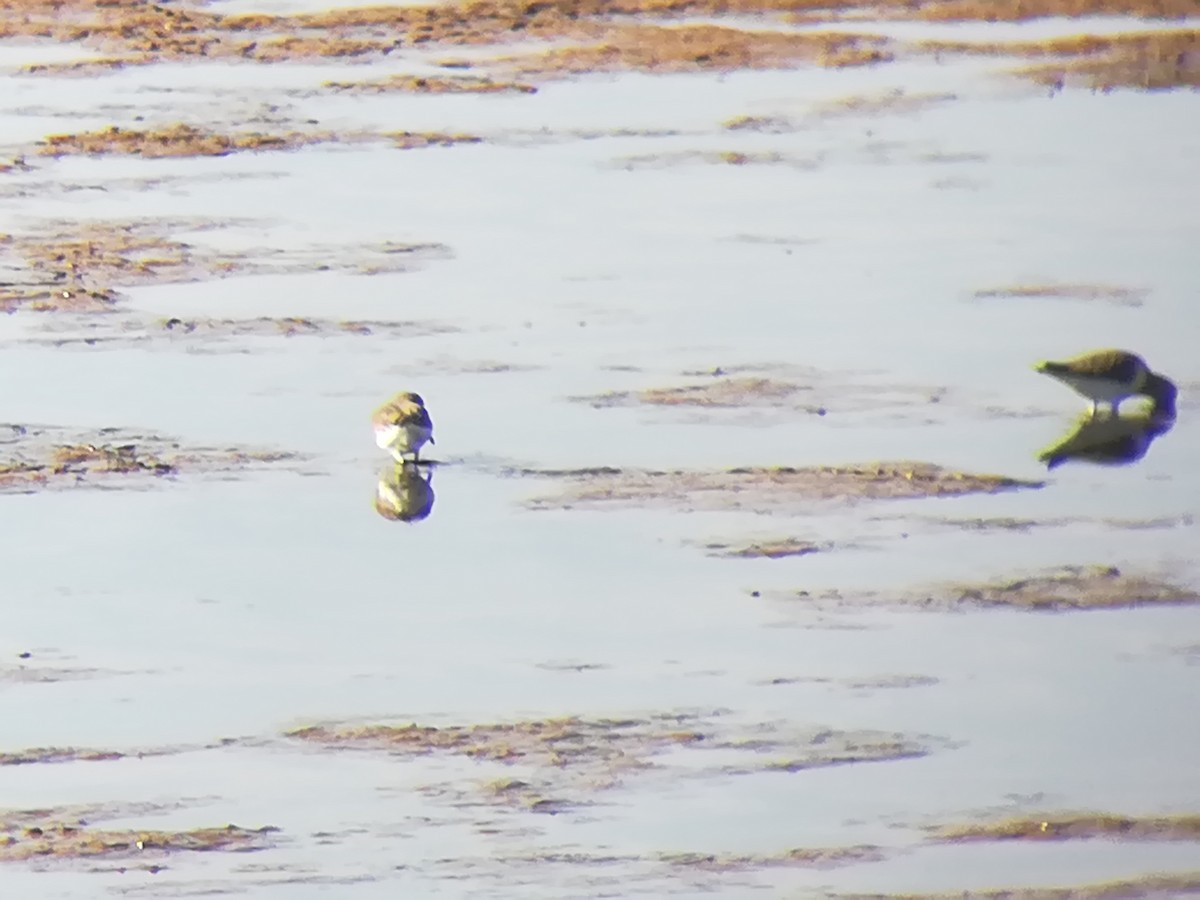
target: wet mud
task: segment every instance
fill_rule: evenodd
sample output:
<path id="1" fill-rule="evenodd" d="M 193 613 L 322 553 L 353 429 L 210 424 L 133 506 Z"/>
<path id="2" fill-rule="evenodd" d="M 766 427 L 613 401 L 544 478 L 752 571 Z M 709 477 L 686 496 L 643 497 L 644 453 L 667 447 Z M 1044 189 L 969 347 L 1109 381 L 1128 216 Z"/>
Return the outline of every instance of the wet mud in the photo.
<path id="1" fill-rule="evenodd" d="M 517 470 L 513 475 L 557 478 L 568 482 L 562 493 L 530 499 L 527 504 L 533 509 L 564 509 L 593 506 L 664 507 L 680 510 L 737 510 L 768 514 L 792 514 L 808 511 L 814 502 L 854 503 L 860 501 L 946 497 L 1040 489 L 1045 483 L 997 475 L 962 472 L 926 463 L 904 462 L 885 462 L 860 465 L 800 467 L 752 467 L 713 471 L 664 471 L 621 469 L 593 469 L 569 471 Z"/>

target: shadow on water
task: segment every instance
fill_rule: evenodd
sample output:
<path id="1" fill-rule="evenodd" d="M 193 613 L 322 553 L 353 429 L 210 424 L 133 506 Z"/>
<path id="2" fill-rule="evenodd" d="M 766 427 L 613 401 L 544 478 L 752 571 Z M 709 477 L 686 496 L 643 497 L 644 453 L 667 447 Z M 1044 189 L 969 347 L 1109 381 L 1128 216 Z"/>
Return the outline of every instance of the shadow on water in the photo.
<path id="1" fill-rule="evenodd" d="M 1124 416 L 1119 415 L 1105 416 L 1085 415 L 1076 420 L 1069 431 L 1052 446 L 1039 453 L 1038 459 L 1051 470 L 1067 462 L 1083 462 L 1100 465 L 1121 466 L 1134 464 L 1144 458 L 1154 440 L 1169 432 L 1175 424 L 1174 418 L 1151 414 Z"/>
<path id="2" fill-rule="evenodd" d="M 402 464 L 390 464 L 380 471 L 373 505 L 378 514 L 387 520 L 414 523 L 422 521 L 431 514 L 435 501 L 435 493 L 432 487 L 433 466 L 406 462 Z"/>

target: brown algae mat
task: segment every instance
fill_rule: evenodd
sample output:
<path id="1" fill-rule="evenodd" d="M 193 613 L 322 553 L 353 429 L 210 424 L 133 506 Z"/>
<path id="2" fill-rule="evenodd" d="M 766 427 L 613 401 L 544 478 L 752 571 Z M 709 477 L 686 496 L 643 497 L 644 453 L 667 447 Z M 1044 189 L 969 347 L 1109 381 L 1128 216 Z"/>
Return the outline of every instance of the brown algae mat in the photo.
<path id="1" fill-rule="evenodd" d="M 367 81 L 327 82 L 322 86 L 332 91 L 351 93 L 393 93 L 442 94 L 473 93 L 478 94 L 509 93 L 536 93 L 538 89 L 533 85 L 519 82 L 494 80 L 490 78 L 474 76 L 440 77 L 432 76 L 394 75 L 387 78 Z"/>
<path id="2" fill-rule="evenodd" d="M 662 853 L 656 859 L 674 867 L 718 873 L 729 873 L 790 866 L 823 869 L 881 861 L 887 857 L 883 848 L 873 845 L 857 845 L 845 847 L 823 848 L 795 848 L 776 854 L 762 854 Z"/>
<path id="3" fill-rule="evenodd" d="M 1041 283 L 1037 284 L 1021 284 L 977 290 L 973 296 L 978 300 L 1001 299 L 1064 299 L 1091 302 L 1101 302 L 1124 307 L 1142 307 L 1149 290 L 1099 284 Z"/>
<path id="4" fill-rule="evenodd" d="M 527 504 L 535 510 L 609 506 L 636 507 L 665 507 L 682 510 L 733 510 L 785 514 L 809 511 L 813 502 L 907 499 L 985 494 L 1044 487 L 1044 482 L 1023 480 L 998 475 L 968 473 L 920 462 L 885 462 L 859 465 L 795 467 L 749 467 L 707 471 L 665 471 L 605 468 L 560 471 L 524 469 L 512 471 L 513 475 L 555 477 L 566 482 L 560 493 L 531 499 Z"/>
<path id="5" fill-rule="evenodd" d="M 27 750 L 6 752 L 0 751 L 0 766 L 23 765 L 85 761 L 110 761 L 124 758 L 125 754 L 115 751 L 111 751 L 71 748 L 32 748 Z"/>
<path id="6" fill-rule="evenodd" d="M 654 73 L 674 73 L 692 71 L 790 68 L 802 62 L 832 68 L 866 65 L 893 60 L 889 39 L 879 36 L 824 32 L 802 33 L 752 31 L 706 24 L 668 26 L 640 25 L 609 26 L 594 42 L 500 60 L 522 74 L 546 77 L 607 71 L 634 71 Z"/>
<path id="7" fill-rule="evenodd" d="M 51 810 L 0 811 L 0 862 L 88 859 L 119 859 L 140 858 L 158 861 L 174 852 L 245 852 L 265 849 L 273 845 L 273 835 L 279 829 L 269 826 L 253 829 L 231 825 L 175 831 L 149 829 L 141 830 L 110 830 L 92 827 L 93 811 L 98 817 L 119 815 L 118 810 Z"/>
<path id="8" fill-rule="evenodd" d="M 199 128 L 183 123 L 174 123 L 151 129 L 130 129 L 111 126 L 96 131 L 50 135 L 36 147 L 37 155 L 53 157 L 88 155 L 123 155 L 147 158 L 225 156 L 236 152 L 290 150 L 321 143 L 360 143 L 372 141 L 388 141 L 399 150 L 481 143 L 484 138 L 469 134 L 438 132 L 360 132 L 290 131 L 277 133 L 243 132 L 228 133 Z"/>
<path id="9" fill-rule="evenodd" d="M 769 771 L 794 772 L 837 765 L 901 760 L 924 756 L 942 742 L 937 738 L 871 731 L 800 730 L 787 723 L 761 723 L 743 729 L 714 715 L 659 714 L 626 719 L 554 718 L 513 722 L 434 726 L 421 724 L 315 725 L 289 732 L 288 737 L 318 745 L 330 751 L 367 750 L 386 752 L 403 759 L 432 756 L 460 757 L 517 768 L 517 773 L 464 787 L 464 780 L 427 786 L 423 791 L 432 798 L 458 806 L 501 805 L 537 813 L 553 814 L 591 803 L 592 796 L 633 777 L 673 771 L 669 755 L 721 749 L 721 761 L 702 771 L 730 775 Z"/>
<path id="10" fill-rule="evenodd" d="M 1058 87 L 1077 85 L 1103 91 L 1125 88 L 1148 90 L 1164 90 L 1180 87 L 1200 88 L 1200 30 L 1122 35 L 1113 38 L 1100 50 L 1079 52 L 1076 59 L 1020 68 L 1016 72 L 1041 83 Z"/>
<path id="11" fill-rule="evenodd" d="M 70 155 L 132 155 L 146 158 L 220 156 L 243 150 L 273 150 L 290 149 L 337 139 L 332 133 L 308 133 L 290 132 L 278 134 L 266 134 L 254 132 L 227 134 L 214 132 L 181 123 L 175 123 L 155 129 L 124 129 L 114 125 L 97 131 L 51 135 L 39 146 L 37 152 L 42 156 L 60 157 Z"/>
<path id="12" fill-rule="evenodd" d="M 963 900 L 967 898 L 974 900 L 1176 900 L 1181 897 L 1200 895 L 1200 870 L 1192 872 L 1170 875 L 1149 875 L 1139 878 L 1075 885 L 1067 887 L 1016 887 L 930 893 L 828 893 L 824 895 L 832 900 Z"/>
<path id="13" fill-rule="evenodd" d="M 109 55 L 103 62 L 110 67 L 180 58 L 241 59 L 269 62 L 323 58 L 385 56 L 398 48 L 432 44 L 451 46 L 501 45 L 534 39 L 576 42 L 578 46 L 531 54 L 525 65 L 543 72 L 622 67 L 658 70 L 685 67 L 726 68 L 748 65 L 775 65 L 799 56 L 829 60 L 831 65 L 875 60 L 878 51 L 854 49 L 873 40 L 854 35 L 798 36 L 783 32 L 763 32 L 751 37 L 735 30 L 706 25 L 685 25 L 680 29 L 612 21 L 613 15 L 667 18 L 688 12 L 703 15 L 731 12 L 787 11 L 809 5 L 768 0 L 702 0 L 637 0 L 609 3 L 596 0 L 554 0 L 538 4 L 516 0 L 463 0 L 427 7 L 385 6 L 340 9 L 296 15 L 229 14 L 121 0 L 101 5 L 85 0 L 4 0 L 0 7 L 20 11 L 0 24 L 0 36 L 36 36 L 83 43 Z"/>
<path id="14" fill-rule="evenodd" d="M 11 312 L 22 307 L 38 311 L 107 312 L 121 300 L 116 287 L 188 282 L 242 275 L 339 271 L 366 274 L 407 271 L 431 259 L 448 257 L 450 249 L 440 244 L 412 244 L 316 245 L 289 250 L 253 247 L 235 252 L 211 250 L 180 237 L 250 224 L 239 221 L 166 218 L 81 222 L 48 221 L 22 235 L 0 234 L 0 263 L 7 263 L 22 272 L 23 280 L 0 285 L 0 310 Z"/>
<path id="15" fill-rule="evenodd" d="M 734 407 L 741 408 L 750 405 L 774 405 L 791 400 L 798 394 L 811 389 L 806 385 L 764 377 L 737 377 L 733 378 L 720 378 L 705 383 L 665 388 L 655 388 L 632 392 L 613 392 L 592 396 L 573 398 L 598 408 L 644 404 L 662 406 Z"/>
<path id="16" fill-rule="evenodd" d="M 594 408 L 645 407 L 666 411 L 675 410 L 681 415 L 726 423 L 736 420 L 757 421 L 763 411 L 801 412 L 820 416 L 849 412 L 880 412 L 895 416 L 929 415 L 947 396 L 947 388 L 934 385 L 879 383 L 864 372 L 831 372 L 790 365 L 757 364 L 683 373 L 690 383 L 570 397 L 573 401 L 590 405 Z M 748 164 L 756 160 L 748 158 L 740 160 L 728 159 L 729 164 Z M 659 163 L 667 161 L 659 156 L 654 158 Z"/>
<path id="17" fill-rule="evenodd" d="M 1097 565 L 1093 566 L 1069 566 L 1032 576 L 973 585 L 949 585 L 940 593 L 915 602 L 919 605 L 923 602 L 935 607 L 997 607 L 1054 611 L 1113 608 L 1147 605 L 1168 605 L 1200 603 L 1200 592 L 1153 577 L 1126 573 L 1114 566 Z"/>
<path id="18" fill-rule="evenodd" d="M 91 71 L 177 59 L 236 59 L 269 63 L 322 58 L 382 58 L 402 47 L 426 46 L 502 48 L 515 42 L 553 41 L 555 45 L 482 63 L 546 78 L 597 71 L 667 72 L 789 67 L 806 64 L 839 67 L 890 62 L 898 53 L 938 53 L 959 48 L 926 42 L 902 46 L 881 36 L 836 32 L 836 21 L 847 12 L 890 20 L 1009 21 L 1046 16 L 1126 15 L 1157 19 L 1180 18 L 1195 14 L 1194 0 L 927 0 L 923 2 L 832 0 L 818 4 L 808 0 L 564 0 L 459 0 L 431 6 L 374 6 L 289 15 L 253 13 L 222 14 L 202 7 L 182 8 L 124 0 L 3 0 L 0 37 L 38 37 L 81 43 L 108 55 L 97 61 L 29 66 L 31 72 Z M 1049 83 L 1060 83 L 1065 75 L 1078 74 L 1092 86 L 1149 88 L 1195 84 L 1195 64 L 1187 31 L 1112 39 L 1112 52 L 1102 59 L 1090 45 L 1076 47 L 1061 39 L 1037 42 L 1046 55 L 1077 57 L 1066 63 L 1027 74 Z M 679 19 L 688 16 L 768 14 L 803 23 L 826 22 L 834 28 L 806 33 L 770 28 L 771 18 L 761 17 L 761 28 L 753 31 Z M 965 51 L 1013 56 L 1012 44 Z"/>
<path id="19" fill-rule="evenodd" d="M 1200 86 L 1200 29 L 1166 29 L 1110 35 L 1085 35 L 1029 41 L 983 42 L 928 40 L 919 45 L 924 52 L 1036 58 L 1055 57 L 1054 61 L 1015 69 L 1016 73 L 1054 87 L 1077 85 L 1104 91 L 1122 88 L 1153 90 Z"/>
<path id="20" fill-rule="evenodd" d="M 713 541 L 702 545 L 708 555 L 729 558 L 738 558 L 747 559 L 762 558 L 775 559 L 807 555 L 824 551 L 830 549 L 831 545 L 793 538 L 778 538 L 755 541 L 727 543 Z"/>
<path id="21" fill-rule="evenodd" d="M 15 684 L 49 684 L 63 681 L 78 680 L 111 676 L 118 672 L 84 667 L 70 668 L 40 665 L 12 665 L 0 662 L 0 686 Z"/>
<path id="22" fill-rule="evenodd" d="M 30 343 L 67 347 L 76 345 L 118 347 L 138 346 L 153 343 L 192 343 L 196 350 L 218 352 L 237 339 L 269 337 L 302 338 L 407 338 L 458 332 L 454 326 L 426 321 L 336 320 L 307 317 L 261 317 L 242 319 L 220 319 L 207 317 L 152 319 L 131 313 L 116 316 L 90 317 L 85 321 L 47 322 L 25 340 Z M 233 344 L 233 351 L 244 349 L 244 345 Z"/>
<path id="23" fill-rule="evenodd" d="M 942 826 L 933 830 L 932 839 L 941 842 L 960 843 L 964 842 L 1025 840 L 1040 841 L 1083 840 L 1100 838 L 1139 841 L 1200 841 L 1200 815 L 1193 814 L 1150 817 L 1136 817 L 1094 813 L 1081 814 L 1046 813 L 1011 818 L 990 823 Z"/>
<path id="24" fill-rule="evenodd" d="M 26 493 L 47 489 L 98 486 L 144 487 L 161 477 L 193 473 L 240 473 L 276 463 L 299 461 L 297 454 L 241 448 L 189 448 L 170 438 L 131 430 L 111 428 L 82 434 L 58 427 L 8 425 L 9 433 L 0 438 L 0 493 Z"/>
<path id="25" fill-rule="evenodd" d="M 1154 19 L 1181 19 L 1196 14 L 1193 0 L 914 0 L 884 0 L 884 2 L 860 4 L 894 17 L 919 19 L 929 21 L 1018 21 L 1044 17 L 1127 16 Z"/>
<path id="26" fill-rule="evenodd" d="M 792 602 L 800 602 L 818 611 L 843 610 L 868 607 L 941 611 L 981 609 L 1009 609 L 1036 612 L 1058 612 L 1166 605 L 1187 605 L 1200 603 L 1200 592 L 1150 575 L 1126 574 L 1116 567 L 1105 565 L 1065 566 L 1015 578 L 979 583 L 952 583 L 935 586 L 927 590 L 884 594 L 876 592 L 831 591 L 824 593 L 797 592 L 780 595 Z"/>
<path id="27" fill-rule="evenodd" d="M 443 859 L 436 861 L 438 868 L 446 870 L 467 868 L 477 873 L 484 867 L 498 864 L 508 872 L 537 869 L 536 878 L 540 884 L 556 875 L 547 867 L 560 866 L 578 885 L 586 878 L 593 891 L 587 895 L 616 896 L 610 889 L 616 875 L 622 884 L 621 896 L 639 895 L 662 896 L 678 892 L 680 880 L 684 878 L 693 895 L 717 893 L 731 886 L 743 887 L 745 882 L 728 881 L 728 877 L 774 869 L 796 868 L 825 870 L 881 861 L 891 854 L 888 848 L 866 844 L 831 847 L 794 847 L 772 853 L 692 852 L 678 850 L 638 853 L 589 853 L 576 850 L 513 854 L 494 854 L 488 857 Z"/>
<path id="28" fill-rule="evenodd" d="M 331 320 L 306 317 L 259 317 L 250 319 L 180 318 L 160 319 L 157 324 L 164 331 L 179 335 L 254 336 L 325 336 L 344 334 L 363 336 L 384 335 L 393 337 L 427 335 L 454 332 L 453 327 L 420 322 L 398 322 L 371 320 Z"/>

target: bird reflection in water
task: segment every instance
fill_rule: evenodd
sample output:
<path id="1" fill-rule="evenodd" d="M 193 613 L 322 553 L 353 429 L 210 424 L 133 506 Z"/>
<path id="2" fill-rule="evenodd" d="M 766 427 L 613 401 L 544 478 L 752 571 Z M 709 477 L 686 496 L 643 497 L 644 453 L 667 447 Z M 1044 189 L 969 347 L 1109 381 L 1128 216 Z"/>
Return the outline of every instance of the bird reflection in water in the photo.
<path id="1" fill-rule="evenodd" d="M 1170 431 L 1174 424 L 1174 417 L 1153 413 L 1127 416 L 1116 414 L 1106 418 L 1085 415 L 1076 421 L 1067 435 L 1051 447 L 1039 454 L 1038 459 L 1051 470 L 1066 462 L 1084 462 L 1102 465 L 1120 466 L 1133 464 L 1144 457 L 1155 439 Z"/>
<path id="2" fill-rule="evenodd" d="M 410 461 L 385 467 L 380 473 L 374 501 L 375 509 L 379 515 L 390 521 L 400 521 L 411 523 L 422 521 L 430 515 L 435 501 L 435 494 L 431 484 L 433 467 L 427 464 L 422 466 Z"/>

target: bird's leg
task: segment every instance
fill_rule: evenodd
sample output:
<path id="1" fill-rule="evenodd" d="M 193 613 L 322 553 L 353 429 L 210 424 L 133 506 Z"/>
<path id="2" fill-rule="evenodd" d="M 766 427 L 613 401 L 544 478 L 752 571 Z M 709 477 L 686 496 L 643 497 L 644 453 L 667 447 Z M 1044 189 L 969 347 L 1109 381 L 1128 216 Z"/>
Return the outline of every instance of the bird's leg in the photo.
<path id="1" fill-rule="evenodd" d="M 1093 399 L 1091 406 L 1091 417 L 1096 419 L 1098 412 L 1098 401 Z"/>

